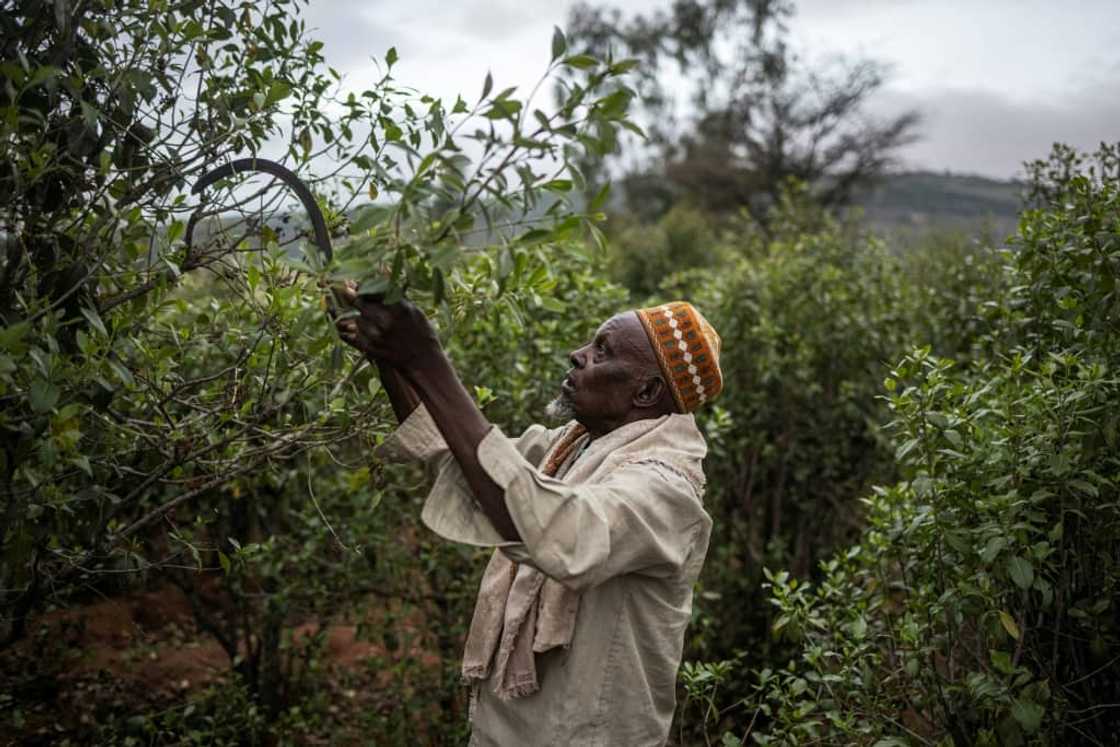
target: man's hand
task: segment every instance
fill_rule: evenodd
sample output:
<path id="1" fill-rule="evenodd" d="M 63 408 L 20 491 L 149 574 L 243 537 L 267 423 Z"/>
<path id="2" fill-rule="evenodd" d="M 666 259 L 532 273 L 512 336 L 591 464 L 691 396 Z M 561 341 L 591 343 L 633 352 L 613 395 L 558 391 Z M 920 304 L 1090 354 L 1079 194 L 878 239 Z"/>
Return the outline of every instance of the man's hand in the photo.
<path id="1" fill-rule="evenodd" d="M 431 324 L 422 311 L 406 300 L 393 304 L 384 304 L 374 297 L 358 295 L 355 284 L 349 282 L 336 290 L 336 295 L 341 303 L 354 309 L 359 313 L 341 318 L 335 323 L 341 339 L 378 362 L 389 365 L 407 375 L 412 369 L 441 356 L 442 348 Z"/>
<path id="2" fill-rule="evenodd" d="M 400 423 L 422 401 L 460 467 L 480 506 L 500 535 L 507 540 L 518 541 L 520 536 L 504 502 L 504 492 L 485 471 L 478 458 L 478 446 L 492 427 L 466 390 L 441 346 L 429 320 L 417 307 L 406 301 L 395 304 L 384 304 L 374 298 L 359 296 L 353 283 L 334 289 L 340 304 L 356 309 L 359 314 L 337 319 L 336 326 L 342 339 L 367 355 L 376 363 Z"/>
<path id="3" fill-rule="evenodd" d="M 357 349 L 376 365 L 383 386 L 389 398 L 398 422 L 403 423 L 420 403 L 419 396 L 398 369 L 376 354 L 376 347 L 363 334 L 360 312 L 353 307 L 357 299 L 357 285 L 352 281 L 346 281 L 346 285 L 333 288 L 333 292 L 340 305 L 349 310 L 346 316 L 339 316 L 332 310 L 336 327 L 341 339 Z"/>

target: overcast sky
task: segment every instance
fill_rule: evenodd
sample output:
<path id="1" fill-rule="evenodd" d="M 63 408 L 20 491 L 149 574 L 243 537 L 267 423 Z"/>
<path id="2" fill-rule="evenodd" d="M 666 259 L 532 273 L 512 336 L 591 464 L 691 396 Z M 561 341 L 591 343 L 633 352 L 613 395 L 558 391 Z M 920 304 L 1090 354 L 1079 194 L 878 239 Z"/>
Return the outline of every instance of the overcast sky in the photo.
<path id="1" fill-rule="evenodd" d="M 901 153 L 905 166 L 1008 178 L 1018 174 L 1023 160 L 1044 156 L 1056 139 L 1090 150 L 1102 140 L 1120 141 L 1120 0 L 801 0 L 790 28 L 795 41 L 811 59 L 839 54 L 863 55 L 891 64 L 894 74 L 872 106 L 884 114 L 916 107 L 924 116 L 920 140 Z M 530 88 L 547 64 L 552 26 L 564 25 L 572 0 L 372 0 L 362 5 L 342 0 L 312 0 L 305 16 L 314 36 L 324 41 L 327 60 L 357 88 L 379 76 L 369 57 L 381 58 L 391 45 L 401 55 L 394 77 L 426 93 L 451 98 L 461 92 L 468 101 L 476 98 L 487 70 L 493 70 L 496 90 L 512 85 Z M 644 13 L 668 5 L 669 0 L 619 0 L 613 6 Z"/>

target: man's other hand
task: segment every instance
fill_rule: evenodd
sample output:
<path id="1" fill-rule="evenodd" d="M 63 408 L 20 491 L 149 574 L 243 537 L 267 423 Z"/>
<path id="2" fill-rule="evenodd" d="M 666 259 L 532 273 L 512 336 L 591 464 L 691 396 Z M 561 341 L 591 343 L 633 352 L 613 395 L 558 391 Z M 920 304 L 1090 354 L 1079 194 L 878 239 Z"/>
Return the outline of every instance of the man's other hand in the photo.
<path id="1" fill-rule="evenodd" d="M 392 304 L 384 304 L 376 297 L 358 295 L 356 285 L 350 281 L 335 290 L 338 301 L 359 313 L 341 316 L 335 323 L 341 339 L 365 354 L 405 372 L 441 353 L 442 349 L 431 323 L 420 309 L 407 300 Z"/>
<path id="2" fill-rule="evenodd" d="M 372 356 L 372 349 L 359 332 L 358 323 L 359 311 L 353 307 L 353 302 L 356 297 L 357 283 L 348 279 L 343 285 L 333 286 L 331 290 L 336 302 L 329 305 L 328 310 L 334 322 L 337 332 L 342 340 L 367 356 Z"/>

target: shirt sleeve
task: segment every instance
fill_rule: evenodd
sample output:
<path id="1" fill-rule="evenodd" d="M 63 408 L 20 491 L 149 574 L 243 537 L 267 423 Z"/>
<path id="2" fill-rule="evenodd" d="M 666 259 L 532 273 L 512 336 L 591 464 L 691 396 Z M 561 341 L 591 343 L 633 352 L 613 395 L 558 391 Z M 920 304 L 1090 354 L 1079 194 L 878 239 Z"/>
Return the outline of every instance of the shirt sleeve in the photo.
<path id="1" fill-rule="evenodd" d="M 412 412 L 375 450 L 374 455 L 383 461 L 394 463 L 420 462 L 438 467 L 450 450 L 425 405 L 420 404 Z M 540 425 L 531 425 L 523 434 L 513 441 L 515 447 L 522 457 L 534 464 L 539 464 L 551 444 L 563 429 L 548 429 Z"/>
<path id="2" fill-rule="evenodd" d="M 497 531 L 478 505 L 462 471 L 426 408 L 422 403 L 409 416 L 375 451 L 375 456 L 383 461 L 395 463 L 419 462 L 425 465 L 434 481 L 421 513 L 421 519 L 431 530 L 448 540 L 476 546 L 509 548 L 511 557 L 516 556 L 521 543 L 506 541 Z M 561 429 L 552 430 L 533 424 L 518 438 L 508 443 L 522 461 L 533 464 L 539 464 L 550 445 L 559 434 Z"/>
<path id="3" fill-rule="evenodd" d="M 615 576 L 632 573 L 665 578 L 675 576 L 688 564 L 698 533 L 711 523 L 691 482 L 655 459 L 621 466 L 606 480 L 595 484 L 571 485 L 546 476 L 521 456 L 515 445 L 495 427 L 479 444 L 478 455 L 483 468 L 505 492 L 506 505 L 524 543 L 502 548 L 515 560 L 529 563 L 569 588 L 580 589 L 596 586 Z"/>
<path id="4" fill-rule="evenodd" d="M 383 461 L 394 463 L 420 462 L 425 463 L 436 459 L 449 450 L 434 421 L 423 404 L 419 404 L 409 415 L 404 422 L 375 449 L 374 455 Z"/>

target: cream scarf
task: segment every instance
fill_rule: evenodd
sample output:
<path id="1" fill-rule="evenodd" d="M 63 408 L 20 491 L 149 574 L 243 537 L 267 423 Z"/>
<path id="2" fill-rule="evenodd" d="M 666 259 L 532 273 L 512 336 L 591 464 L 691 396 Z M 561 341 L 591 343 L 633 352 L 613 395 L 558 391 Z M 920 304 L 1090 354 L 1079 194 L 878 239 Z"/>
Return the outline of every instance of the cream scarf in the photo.
<path id="1" fill-rule="evenodd" d="M 469 682 L 482 682 L 490 676 L 492 662 L 494 675 L 494 692 L 503 700 L 531 694 L 539 690 L 534 654 L 570 645 L 574 630 L 580 595 L 532 567 L 512 561 L 501 550 L 495 550 L 483 576 L 465 647 L 462 674 Z M 589 441 L 584 427 L 577 425 L 568 430 L 547 453 L 542 471 L 546 476 L 556 476 L 561 467 L 573 461 Z"/>

